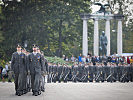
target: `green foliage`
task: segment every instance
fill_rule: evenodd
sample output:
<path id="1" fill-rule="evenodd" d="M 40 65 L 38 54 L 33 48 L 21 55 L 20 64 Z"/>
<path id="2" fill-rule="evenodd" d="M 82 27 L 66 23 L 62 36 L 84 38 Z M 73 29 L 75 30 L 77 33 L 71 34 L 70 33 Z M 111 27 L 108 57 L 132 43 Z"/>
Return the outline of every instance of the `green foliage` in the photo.
<path id="1" fill-rule="evenodd" d="M 5 67 L 6 61 L 5 60 L 1 60 L 0 58 L 0 66 Z"/>
<path id="2" fill-rule="evenodd" d="M 26 40 L 28 41 L 28 45 L 27 50 L 31 51 L 32 45 L 34 43 L 38 44 L 40 47 L 42 51 L 44 51 L 45 56 L 56 56 L 60 57 L 64 54 L 69 57 L 73 54 L 74 56 L 78 56 L 81 53 L 82 49 L 82 31 L 83 33 L 82 26 L 83 28 L 82 22 L 83 22 L 79 15 L 82 13 L 91 13 L 91 9 L 90 7 L 91 3 L 90 0 L 22 0 L 22 2 L 10 2 L 7 7 L 1 6 L 0 7 L 0 22 L 1 20 L 0 27 L 0 59 L 8 60 L 12 59 L 11 58 L 12 53 L 16 50 L 16 44 L 20 42 L 23 46 Z M 130 6 L 132 3 L 132 1 L 124 0 L 113 0 L 112 3 L 113 10 L 120 13 L 125 15 L 125 17 L 123 23 L 123 51 L 126 52 L 133 52 L 132 49 L 132 43 L 133 45 L 132 36 L 133 23 L 132 20 L 127 21 L 132 14 L 132 10 L 128 10 L 126 3 L 128 1 Z M 111 54 L 115 52 L 117 47 L 116 41 L 117 31 L 117 22 L 115 21 L 111 21 L 111 30 L 116 30 L 116 32 L 115 33 L 111 32 Z M 93 22 L 92 20 L 88 20 L 88 47 L 89 53 L 93 53 Z M 105 26 L 103 21 L 99 21 L 99 32 L 101 33 L 102 30 L 105 30 Z"/>
<path id="3" fill-rule="evenodd" d="M 64 64 L 68 63 L 61 58 L 57 57 L 47 57 L 46 55 L 45 59 L 46 58 L 48 62 L 58 64 L 58 63 L 63 64 Z"/>
<path id="4" fill-rule="evenodd" d="M 60 56 L 60 57 L 64 54 L 68 56 L 69 56 L 75 52 L 79 53 L 75 55 L 79 55 L 82 45 L 81 46 L 82 40 L 82 21 L 80 17 L 80 14 L 84 12 L 91 12 L 90 6 L 90 2 L 85 0 L 86 1 L 80 0 L 22 0 L 22 2 L 18 3 L 17 2 L 11 3 L 5 8 L 4 6 L 2 9 L 2 13 L 4 17 L 4 19 L 2 19 L 2 25 L 1 23 L 2 28 L 2 32 L 4 39 L 0 44 L 1 46 L 2 51 L 4 51 L 4 53 L 9 60 L 11 58 L 11 54 L 16 50 L 16 44 L 20 42 L 23 46 L 26 39 L 28 42 L 28 48 L 25 48 L 31 51 L 31 47 L 33 43 L 34 43 L 38 44 L 43 51 L 46 56 Z M 75 43 L 80 44 L 80 47 L 76 48 L 74 52 L 73 52 L 72 48 L 75 47 Z M 92 25 L 92 22 L 88 22 L 88 24 Z M 3 52 L 2 53 L 1 55 L 3 55 Z"/>

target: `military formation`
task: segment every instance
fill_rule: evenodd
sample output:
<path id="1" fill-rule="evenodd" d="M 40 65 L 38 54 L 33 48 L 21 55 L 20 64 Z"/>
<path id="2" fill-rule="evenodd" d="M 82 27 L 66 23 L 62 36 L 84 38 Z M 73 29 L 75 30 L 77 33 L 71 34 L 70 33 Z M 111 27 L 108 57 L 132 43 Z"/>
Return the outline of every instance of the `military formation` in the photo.
<path id="1" fill-rule="evenodd" d="M 47 62 L 45 58 L 44 57 L 43 53 L 41 53 L 39 47 L 37 45 L 33 45 L 33 52 L 29 54 L 26 54 L 25 50 L 23 50 L 20 44 L 18 44 L 16 49 L 18 50 L 12 54 L 11 65 L 11 70 L 13 71 L 14 75 L 14 79 L 15 85 L 16 95 L 20 96 L 27 93 L 28 91 L 29 93 L 32 88 L 33 95 L 36 96 L 40 95 L 42 90 L 43 92 L 45 91 L 44 84 L 44 78 L 46 71 L 46 64 Z"/>
<path id="2" fill-rule="evenodd" d="M 16 49 L 18 50 L 12 54 L 11 65 L 11 71 L 12 71 L 14 75 L 14 79 L 15 85 L 16 95 L 20 96 L 29 92 L 32 90 L 33 95 L 36 96 L 40 95 L 42 93 L 40 92 L 45 92 L 45 82 L 50 83 L 54 83 L 58 82 L 59 83 L 63 82 L 66 83 L 70 81 L 75 83 L 78 82 L 124 82 L 132 82 L 133 80 L 133 64 L 119 63 L 107 62 L 105 63 L 101 62 L 96 63 L 92 62 L 88 63 L 78 62 L 79 63 L 73 62 L 75 63 L 71 66 L 64 64 L 63 65 L 59 64 L 48 63 L 46 59 L 44 58 L 44 54 L 42 53 L 37 45 L 33 45 L 33 51 L 32 53 L 28 53 L 23 49 L 22 49 L 21 45 L 18 44 Z"/>
<path id="3" fill-rule="evenodd" d="M 94 65 L 92 64 L 85 64 L 79 63 L 81 64 L 74 64 L 73 66 L 63 65 L 49 64 L 48 69 L 47 68 L 48 72 L 47 82 L 49 83 L 54 82 L 54 83 L 59 82 L 65 82 L 65 83 L 69 81 L 76 82 L 107 82 L 132 82 L 133 80 L 133 66 L 125 64 L 118 64 L 118 65 L 114 63 L 109 63 L 105 64 L 101 63 L 98 63 Z"/>

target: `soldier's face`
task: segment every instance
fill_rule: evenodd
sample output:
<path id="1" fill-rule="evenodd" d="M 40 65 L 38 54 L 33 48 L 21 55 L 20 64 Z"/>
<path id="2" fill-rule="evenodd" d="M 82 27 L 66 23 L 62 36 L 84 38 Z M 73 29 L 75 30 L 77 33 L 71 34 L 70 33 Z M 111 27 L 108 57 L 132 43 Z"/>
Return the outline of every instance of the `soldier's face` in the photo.
<path id="1" fill-rule="evenodd" d="M 36 52 L 37 50 L 37 48 L 35 47 L 33 47 L 33 51 Z"/>
<path id="2" fill-rule="evenodd" d="M 17 51 L 21 51 L 21 47 L 17 47 Z"/>
<path id="3" fill-rule="evenodd" d="M 39 48 L 37 51 L 39 53 L 41 53 Z"/>

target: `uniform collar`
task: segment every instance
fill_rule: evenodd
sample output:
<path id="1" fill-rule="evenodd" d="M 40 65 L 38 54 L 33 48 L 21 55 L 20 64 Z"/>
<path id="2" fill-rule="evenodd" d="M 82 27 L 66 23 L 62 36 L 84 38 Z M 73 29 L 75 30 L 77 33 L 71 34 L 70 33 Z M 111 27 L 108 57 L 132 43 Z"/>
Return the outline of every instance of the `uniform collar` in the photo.
<path id="1" fill-rule="evenodd" d="M 20 55 L 22 52 L 16 52 Z"/>

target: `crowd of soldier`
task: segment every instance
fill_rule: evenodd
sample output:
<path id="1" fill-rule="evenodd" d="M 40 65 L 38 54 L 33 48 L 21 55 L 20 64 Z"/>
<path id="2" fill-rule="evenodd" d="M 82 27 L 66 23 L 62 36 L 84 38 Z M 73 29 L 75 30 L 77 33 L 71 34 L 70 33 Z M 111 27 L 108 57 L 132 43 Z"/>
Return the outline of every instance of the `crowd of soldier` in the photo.
<path id="1" fill-rule="evenodd" d="M 75 63 L 73 66 L 69 66 L 65 64 L 63 65 L 50 64 L 48 65 L 47 74 L 47 81 L 48 83 L 55 82 L 53 83 L 60 82 L 65 82 L 65 83 L 69 81 L 76 82 L 105 82 L 103 81 L 110 82 L 132 82 L 133 80 L 133 69 L 132 65 L 124 64 L 108 63 L 107 64 L 103 63 L 98 63 L 94 64 L 92 63 L 86 64 L 78 63 L 80 64 Z"/>
<path id="2" fill-rule="evenodd" d="M 65 64 L 62 65 L 58 64 L 47 63 L 46 59 L 44 57 L 43 53 L 41 53 L 39 48 L 35 45 L 33 45 L 33 52 L 31 53 L 25 51 L 27 50 L 23 49 L 22 49 L 20 45 L 18 45 L 17 48 L 17 52 L 13 53 L 10 66 L 8 70 L 8 81 L 11 82 L 11 79 L 14 78 L 15 84 L 16 95 L 20 96 L 27 93 L 28 92 L 32 89 L 33 95 L 37 96 L 41 94 L 41 91 L 45 91 L 44 85 L 46 81 L 49 83 L 54 82 L 54 83 L 58 82 L 62 82 L 67 83 L 68 81 L 77 82 L 105 82 L 103 81 L 110 82 L 118 82 L 116 81 L 123 82 L 132 82 L 133 80 L 133 57 L 129 58 L 128 56 L 126 61 L 124 57 L 121 57 L 101 56 L 96 57 L 88 55 L 87 57 L 83 56 L 82 58 L 81 54 L 77 60 L 76 60 L 74 56 L 71 57 L 71 62 L 73 62 L 72 66 Z M 67 57 L 67 61 L 69 61 L 68 59 Z M 64 60 L 66 60 L 65 57 Z"/>

